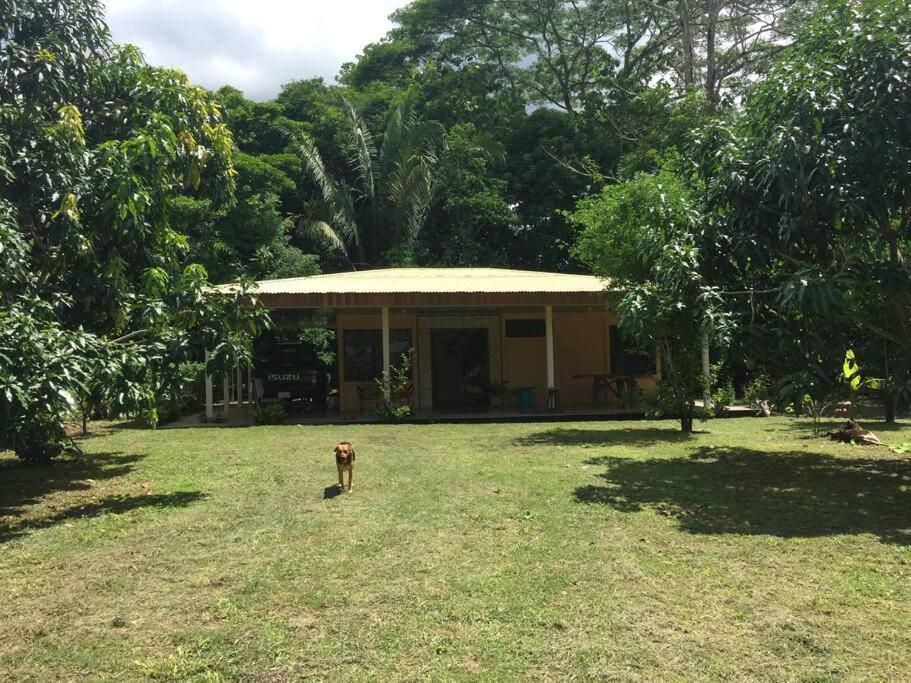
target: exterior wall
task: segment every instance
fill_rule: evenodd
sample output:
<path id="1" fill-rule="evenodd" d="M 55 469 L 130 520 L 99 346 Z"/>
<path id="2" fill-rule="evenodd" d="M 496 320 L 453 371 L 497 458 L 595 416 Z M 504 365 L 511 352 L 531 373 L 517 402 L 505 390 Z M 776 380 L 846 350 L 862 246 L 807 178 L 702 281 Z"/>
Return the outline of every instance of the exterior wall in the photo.
<path id="1" fill-rule="evenodd" d="M 543 306 L 540 313 L 504 313 L 501 317 L 501 329 L 503 365 L 503 381 L 508 382 L 505 403 L 505 408 L 515 408 L 516 400 L 511 391 L 521 387 L 533 387 L 532 397 L 535 408 L 544 409 L 547 397 L 546 374 L 546 343 L 544 337 L 506 337 L 506 321 L 514 319 L 544 319 Z M 555 346 L 555 368 L 557 363 Z"/>
<path id="2" fill-rule="evenodd" d="M 561 407 L 592 407 L 592 377 L 576 377 L 576 375 L 607 374 L 609 370 L 609 325 L 614 324 L 614 319 L 608 316 L 601 309 L 589 312 L 554 312 L 555 373 L 556 384 L 559 390 Z"/>
<path id="3" fill-rule="evenodd" d="M 336 318 L 337 326 L 339 391 L 339 405 L 342 412 L 357 412 L 361 409 L 357 393 L 357 386 L 371 384 L 366 382 L 354 381 L 348 381 L 344 376 L 344 349 L 343 342 L 344 330 L 363 329 L 382 329 L 381 311 L 377 309 L 376 313 L 346 313 L 339 311 Z M 417 316 L 412 312 L 403 312 L 399 310 L 390 310 L 390 329 L 411 329 L 412 347 L 417 345 Z M 415 388 L 414 401 L 415 409 L 419 409 L 419 398 L 417 388 L 419 384 L 418 369 L 418 364 L 414 363 L 412 371 Z"/>
<path id="4" fill-rule="evenodd" d="M 398 309 L 390 310 L 390 329 L 411 329 L 412 343 L 417 352 L 413 369 L 414 395 L 413 403 L 416 411 L 431 409 L 432 388 L 430 384 L 430 329 L 436 327 L 487 327 L 491 330 L 489 359 L 491 382 L 508 381 L 508 389 L 526 386 L 534 387 L 533 397 L 535 409 L 544 409 L 547 397 L 546 374 L 546 341 L 544 337 L 506 337 L 506 319 L 545 319 L 542 306 L 540 312 L 507 312 L 494 309 L 490 315 L 456 316 L 418 316 L 413 312 Z M 616 319 L 597 306 L 590 310 L 554 311 L 554 353 L 555 379 L 563 409 L 592 407 L 592 377 L 575 378 L 575 375 L 610 374 L 609 326 L 617 323 Z M 337 314 L 338 370 L 339 374 L 339 405 L 343 412 L 359 412 L 360 406 L 356 388 L 365 382 L 347 381 L 344 375 L 344 357 L 343 338 L 345 329 L 381 329 L 381 313 L 346 313 L 340 310 Z M 655 385 L 655 377 L 644 376 L 637 379 L 639 386 L 647 390 Z M 601 396 L 601 407 L 614 407 L 617 400 L 608 392 Z M 508 391 L 503 400 L 505 409 L 514 408 L 516 403 L 514 395 Z"/>

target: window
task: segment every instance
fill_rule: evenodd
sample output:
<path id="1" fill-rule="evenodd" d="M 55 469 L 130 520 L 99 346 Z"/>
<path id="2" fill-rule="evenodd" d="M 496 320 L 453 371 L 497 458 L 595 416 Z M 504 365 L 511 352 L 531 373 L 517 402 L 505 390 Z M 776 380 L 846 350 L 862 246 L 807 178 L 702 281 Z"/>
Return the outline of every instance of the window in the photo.
<path id="1" fill-rule="evenodd" d="M 545 319 L 507 319 L 505 323 L 505 329 L 506 337 L 545 337 Z"/>
<path id="2" fill-rule="evenodd" d="M 361 330 L 353 329 L 343 331 L 344 371 L 344 380 L 352 382 L 366 382 L 374 380 L 381 375 L 383 369 L 382 356 L 382 331 L 365 329 Z M 399 362 L 402 354 L 412 347 L 411 329 L 390 329 L 390 362 L 394 364 Z"/>
<path id="3" fill-rule="evenodd" d="M 611 375 L 616 376 L 628 375 L 633 376 L 637 375 L 654 374 L 656 369 L 654 356 L 638 352 L 622 334 L 616 326 L 610 326 L 610 363 Z"/>

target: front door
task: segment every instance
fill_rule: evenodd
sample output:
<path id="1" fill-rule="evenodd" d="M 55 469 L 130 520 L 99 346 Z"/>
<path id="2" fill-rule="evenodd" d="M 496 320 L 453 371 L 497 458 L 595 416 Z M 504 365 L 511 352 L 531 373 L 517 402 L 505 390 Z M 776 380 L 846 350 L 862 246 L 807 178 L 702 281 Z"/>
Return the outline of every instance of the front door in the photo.
<path id="1" fill-rule="evenodd" d="M 461 328 L 457 329 L 431 329 L 432 365 L 432 398 L 434 407 L 443 408 L 480 408 L 489 406 L 488 386 L 489 382 L 488 333 L 487 328 Z"/>

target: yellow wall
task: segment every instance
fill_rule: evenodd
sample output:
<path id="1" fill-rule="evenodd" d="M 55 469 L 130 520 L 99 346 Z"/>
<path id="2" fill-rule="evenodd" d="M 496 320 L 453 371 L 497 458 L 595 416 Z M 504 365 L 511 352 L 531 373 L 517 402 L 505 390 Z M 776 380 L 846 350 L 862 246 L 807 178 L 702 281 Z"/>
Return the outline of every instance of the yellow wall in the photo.
<path id="1" fill-rule="evenodd" d="M 602 311 L 580 312 L 564 312 L 556 311 L 554 315 L 555 378 L 562 407 L 590 407 L 592 403 L 591 396 L 592 378 L 576 378 L 574 375 L 607 374 L 609 362 L 608 339 L 608 327 L 613 321 Z"/>
<path id="2" fill-rule="evenodd" d="M 616 323 L 616 319 L 598 309 L 590 311 L 554 311 L 554 351 L 555 377 L 562 409 L 591 407 L 592 378 L 575 378 L 574 375 L 609 374 L 609 326 Z M 547 398 L 545 337 L 522 338 L 506 337 L 504 324 L 507 319 L 544 319 L 543 309 L 540 314 L 526 313 L 502 313 L 500 325 L 502 355 L 502 378 L 509 383 L 508 389 L 526 386 L 534 387 L 533 397 L 536 408 L 543 409 Z M 381 313 L 374 313 L 337 313 L 337 326 L 340 407 L 343 412 L 357 412 L 360 408 L 356 387 L 370 383 L 345 381 L 343 338 L 345 329 L 381 329 Z M 412 332 L 412 344 L 416 348 L 418 343 L 417 316 L 413 313 L 390 311 L 390 329 L 410 328 Z M 418 365 L 415 361 L 413 371 L 414 392 L 413 403 L 415 410 L 420 410 Z M 642 377 L 637 380 L 641 388 L 648 389 L 654 386 L 654 377 Z M 615 406 L 616 399 L 608 392 L 602 395 L 602 406 Z M 505 407 L 514 408 L 517 401 L 512 393 L 506 392 Z M 501 360 L 490 358 L 491 367 Z"/>
<path id="3" fill-rule="evenodd" d="M 505 313 L 501 317 L 501 331 L 503 374 L 503 381 L 507 383 L 507 392 L 504 398 L 506 408 L 515 408 L 516 398 L 512 391 L 520 387 L 534 387 L 532 395 L 535 407 L 544 407 L 547 397 L 546 376 L 545 337 L 506 337 L 506 319 L 543 319 L 543 315 L 524 313 L 515 314 Z"/>

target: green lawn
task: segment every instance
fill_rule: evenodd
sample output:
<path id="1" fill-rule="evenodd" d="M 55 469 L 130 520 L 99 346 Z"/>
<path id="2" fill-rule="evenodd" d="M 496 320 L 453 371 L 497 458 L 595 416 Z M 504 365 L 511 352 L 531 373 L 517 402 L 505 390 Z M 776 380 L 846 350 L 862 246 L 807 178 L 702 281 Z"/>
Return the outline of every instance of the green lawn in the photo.
<path id="1" fill-rule="evenodd" d="M 715 420 L 687 439 L 668 422 L 592 422 L 555 424 L 272 427 L 144 431 L 120 429 L 84 440 L 89 459 L 37 469 L 0 456 L 0 677 L 12 680 L 160 679 L 171 680 L 421 679 L 808 680 L 911 680 L 911 456 L 812 439 L 805 424 L 786 419 Z M 331 447 L 345 438 L 358 450 L 354 494 L 335 496 Z M 893 431 L 870 425 L 885 441 L 911 441 L 911 422 Z"/>

